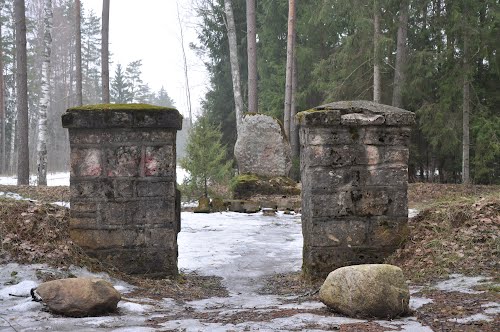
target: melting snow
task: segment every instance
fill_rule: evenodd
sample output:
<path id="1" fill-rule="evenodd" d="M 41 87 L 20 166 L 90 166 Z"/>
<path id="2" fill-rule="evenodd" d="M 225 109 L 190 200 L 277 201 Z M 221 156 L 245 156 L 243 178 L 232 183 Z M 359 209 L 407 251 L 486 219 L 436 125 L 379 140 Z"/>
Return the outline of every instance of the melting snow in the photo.
<path id="1" fill-rule="evenodd" d="M 485 292 L 483 291 L 477 291 L 472 288 L 485 283 L 486 281 L 492 278 L 486 278 L 481 276 L 471 277 L 464 276 L 460 274 L 452 274 L 449 279 L 438 283 L 434 288 L 442 291 L 449 292 L 459 292 L 469 294 L 480 294 Z"/>

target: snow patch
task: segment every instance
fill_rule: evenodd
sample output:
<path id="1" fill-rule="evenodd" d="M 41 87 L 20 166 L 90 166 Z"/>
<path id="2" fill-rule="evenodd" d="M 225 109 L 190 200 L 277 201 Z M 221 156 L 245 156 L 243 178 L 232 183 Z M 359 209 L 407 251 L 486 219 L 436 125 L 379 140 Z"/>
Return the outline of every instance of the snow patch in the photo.
<path id="1" fill-rule="evenodd" d="M 481 307 L 486 308 L 484 311 L 485 314 L 491 315 L 495 315 L 500 314 L 500 303 L 496 302 L 489 302 L 487 303 L 482 305 Z"/>
<path id="2" fill-rule="evenodd" d="M 433 288 L 446 292 L 457 292 L 469 294 L 480 294 L 485 292 L 483 291 L 479 291 L 472 289 L 484 283 L 492 278 L 488 278 L 480 276 L 473 277 L 469 277 L 459 274 L 452 274 L 448 280 L 443 281 L 436 284 Z"/>
<path id="3" fill-rule="evenodd" d="M 153 307 L 149 305 L 145 305 L 141 304 L 122 300 L 118 304 L 118 308 L 123 311 L 130 313 L 143 313 L 152 310 Z"/>
<path id="4" fill-rule="evenodd" d="M 415 310 L 416 310 L 427 304 L 432 303 L 433 303 L 433 301 L 432 299 L 416 297 L 411 297 L 409 303 L 409 305 L 410 309 Z"/>
<path id="5" fill-rule="evenodd" d="M 493 318 L 484 314 L 480 313 L 477 314 L 461 318 L 456 318 L 448 319 L 448 321 L 453 322 L 460 324 L 469 324 L 475 322 L 485 321 L 486 322 L 490 322 L 494 320 Z"/>
<path id="6" fill-rule="evenodd" d="M 22 296 L 31 297 L 30 294 L 30 290 L 37 287 L 38 283 L 34 281 L 28 280 L 23 280 L 17 284 L 4 287 L 0 289 L 0 300 L 6 300 L 16 298 L 16 296 Z M 15 296 L 13 296 L 9 295 L 11 294 Z"/>

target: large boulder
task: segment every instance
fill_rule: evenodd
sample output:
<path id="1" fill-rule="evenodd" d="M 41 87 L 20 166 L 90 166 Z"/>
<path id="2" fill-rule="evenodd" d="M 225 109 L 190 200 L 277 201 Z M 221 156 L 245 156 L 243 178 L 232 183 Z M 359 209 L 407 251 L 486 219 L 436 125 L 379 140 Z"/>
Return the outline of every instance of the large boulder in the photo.
<path id="1" fill-rule="evenodd" d="M 251 173 L 263 176 L 273 177 L 280 176 L 287 176 L 292 165 L 291 158 L 291 148 L 289 142 L 285 136 L 283 128 L 277 119 L 263 114 L 247 114 L 243 119 L 240 132 L 239 132 L 234 151 L 240 173 Z"/>
<path id="2" fill-rule="evenodd" d="M 409 313 L 409 289 L 404 277 L 402 270 L 398 267 L 386 264 L 365 264 L 339 268 L 330 273 L 321 288 L 319 293 L 321 301 L 326 305 L 335 311 L 353 317 L 373 317 L 385 319 L 405 315 Z"/>
<path id="3" fill-rule="evenodd" d="M 51 281 L 40 284 L 37 288 L 32 290 L 32 294 L 37 300 L 41 301 L 47 305 L 50 311 L 59 314 L 72 317 L 94 316 L 115 311 L 117 307 L 117 303 L 121 300 L 121 294 L 108 282 L 101 279 L 79 278 L 70 278 Z"/>

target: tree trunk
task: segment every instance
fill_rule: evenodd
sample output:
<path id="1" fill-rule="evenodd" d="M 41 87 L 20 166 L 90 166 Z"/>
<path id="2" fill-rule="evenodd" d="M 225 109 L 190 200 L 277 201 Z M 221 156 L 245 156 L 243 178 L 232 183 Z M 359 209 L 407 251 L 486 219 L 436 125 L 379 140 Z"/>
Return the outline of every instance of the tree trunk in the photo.
<path id="1" fill-rule="evenodd" d="M 241 83 L 237 49 L 237 45 L 236 30 L 235 26 L 234 17 L 231 0 L 225 0 L 224 2 L 225 6 L 224 7 L 226 19 L 226 27 L 228 36 L 229 46 L 230 59 L 231 71 L 233 87 L 233 91 L 235 103 L 236 123 L 237 134 L 241 133 L 241 125 L 243 117 L 243 102 L 241 90 Z"/>
<path id="2" fill-rule="evenodd" d="M 299 127 L 295 122 L 294 119 L 297 113 L 298 109 L 297 110 L 296 96 L 298 85 L 298 75 L 297 60 L 296 51 L 294 51 L 293 64 L 292 86 L 291 97 L 291 109 L 290 132 L 290 139 L 292 154 L 292 159 L 298 159 L 300 156 Z M 296 39 L 296 36 L 293 37 Z M 295 46 L 295 40 L 294 43 Z"/>
<path id="3" fill-rule="evenodd" d="M 256 9 L 255 0 L 246 0 L 247 29 L 247 44 L 248 66 L 248 112 L 254 113 L 258 113 L 258 96 L 257 73 L 257 56 L 256 33 Z"/>
<path id="4" fill-rule="evenodd" d="M 392 106 L 399 107 L 401 108 L 403 106 L 402 99 L 402 89 L 405 83 L 406 75 L 405 71 L 407 47 L 406 45 L 407 41 L 408 10 L 409 5 L 408 0 L 403 0 L 400 5 L 399 24 L 397 36 L 397 46 L 395 66 L 394 83 L 393 89 Z"/>
<path id="5" fill-rule="evenodd" d="M 373 74 L 374 78 L 373 85 L 373 98 L 374 102 L 379 103 L 381 102 L 381 83 L 380 62 L 381 58 L 380 45 L 380 11 L 379 4 L 378 0 L 374 0 L 373 4 L 374 18 L 374 61 Z"/>
<path id="6" fill-rule="evenodd" d="M 109 20 L 110 0 L 103 0 L 102 21 L 102 32 L 101 59 L 101 67 L 102 89 L 102 101 L 105 105 L 110 103 L 109 78 Z"/>
<path id="7" fill-rule="evenodd" d="M 75 0 L 75 32 L 76 38 L 75 45 L 76 51 L 75 55 L 76 67 L 76 102 L 77 106 L 81 106 L 83 103 L 82 78 L 82 53 L 81 48 L 82 50 L 81 37 L 81 0 Z"/>
<path id="8" fill-rule="evenodd" d="M 4 79 L 3 51 L 2 43 L 0 42 L 0 132 L 1 130 L 0 137 L 0 174 L 3 174 L 6 170 L 6 162 L 7 158 L 6 153 L 6 127 L 5 120 L 6 122 L 5 109 L 5 96 L 4 92 L 5 88 Z M 2 23 L 0 20 L 0 41 L 2 40 Z"/>
<path id="9" fill-rule="evenodd" d="M 38 159 L 37 161 L 38 165 L 37 169 L 38 173 L 38 185 L 45 186 L 47 185 L 47 115 L 50 102 L 50 94 L 51 90 L 50 86 L 51 68 L 51 64 L 50 59 L 51 55 L 52 39 L 51 33 L 52 29 L 52 0 L 45 0 L 44 13 L 44 48 L 42 68 L 42 73 L 41 88 L 42 94 L 40 102 L 40 106 L 38 122 L 38 140 L 37 149 Z"/>
<path id="10" fill-rule="evenodd" d="M 293 67 L 294 49 L 295 20 L 295 0 L 289 0 L 288 26 L 287 41 L 287 51 L 286 74 L 285 92 L 284 115 L 284 123 L 285 133 L 288 138 L 290 138 L 290 128 L 292 96 Z"/>
<path id="11" fill-rule="evenodd" d="M 27 55 L 26 32 L 26 27 L 25 4 L 24 0 L 14 0 L 14 13 L 16 28 L 16 56 L 17 68 L 16 75 L 17 95 L 18 133 L 17 137 L 18 151 L 17 174 L 17 185 L 29 185 L 29 148 L 28 144 L 29 126 L 28 101 L 27 78 Z"/>
<path id="12" fill-rule="evenodd" d="M 469 126 L 470 106 L 470 92 L 469 73 L 470 67 L 468 59 L 468 39 L 467 32 L 464 32 L 463 68 L 464 75 L 463 80 L 463 144 L 462 148 L 463 152 L 462 167 L 462 180 L 463 184 L 469 184 L 470 182 L 469 153 L 470 147 Z"/>
<path id="13" fill-rule="evenodd" d="M 178 1 L 176 4 L 177 6 L 177 16 L 179 25 L 181 41 L 181 48 L 183 56 L 184 72 L 186 88 L 186 97 L 189 115 L 189 122 L 191 127 L 193 126 L 192 119 L 192 112 L 191 97 L 189 81 L 188 70 L 186 54 L 184 44 L 184 40 L 183 29 L 179 11 Z"/>

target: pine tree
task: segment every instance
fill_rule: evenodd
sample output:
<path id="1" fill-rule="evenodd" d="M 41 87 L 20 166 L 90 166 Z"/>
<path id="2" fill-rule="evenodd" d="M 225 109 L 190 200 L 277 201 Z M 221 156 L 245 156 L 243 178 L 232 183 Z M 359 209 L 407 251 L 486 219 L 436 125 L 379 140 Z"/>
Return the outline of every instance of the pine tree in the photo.
<path id="1" fill-rule="evenodd" d="M 195 123 L 190 133 L 186 150 L 186 157 L 180 161 L 180 165 L 189 172 L 189 177 L 187 183 L 190 188 L 197 192 L 201 192 L 206 197 L 208 197 L 209 191 L 209 186 L 219 182 L 230 177 L 232 162 L 227 160 L 226 149 L 222 143 L 222 136 L 220 129 L 210 124 L 206 116 L 202 116 Z"/>
<path id="2" fill-rule="evenodd" d="M 130 83 L 126 78 L 122 69 L 121 63 L 116 65 L 115 74 L 111 83 L 111 101 L 114 103 L 123 104 L 132 102 L 133 98 L 133 94 L 130 90 Z"/>

